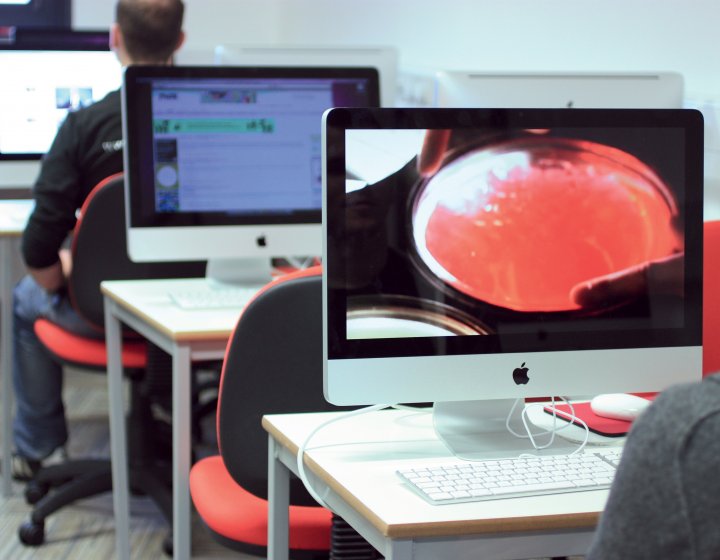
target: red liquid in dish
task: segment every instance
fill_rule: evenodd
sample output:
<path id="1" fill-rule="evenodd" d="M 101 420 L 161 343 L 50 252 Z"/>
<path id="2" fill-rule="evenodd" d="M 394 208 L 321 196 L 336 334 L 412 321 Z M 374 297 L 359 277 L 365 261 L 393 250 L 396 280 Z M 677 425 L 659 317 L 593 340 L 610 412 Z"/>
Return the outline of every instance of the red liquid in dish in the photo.
<path id="1" fill-rule="evenodd" d="M 439 278 L 456 289 L 479 300 L 518 311 L 555 311 L 578 309 L 570 295 L 572 288 L 582 282 L 682 250 L 682 242 L 670 224 L 676 209 L 667 189 L 645 165 L 630 155 L 612 148 L 583 142 L 573 142 L 572 146 L 583 148 L 567 150 L 568 146 L 544 147 L 531 153 L 528 149 L 483 155 L 481 151 L 463 156 L 443 169 L 428 183 L 416 207 L 414 222 L 416 243 L 420 255 Z"/>

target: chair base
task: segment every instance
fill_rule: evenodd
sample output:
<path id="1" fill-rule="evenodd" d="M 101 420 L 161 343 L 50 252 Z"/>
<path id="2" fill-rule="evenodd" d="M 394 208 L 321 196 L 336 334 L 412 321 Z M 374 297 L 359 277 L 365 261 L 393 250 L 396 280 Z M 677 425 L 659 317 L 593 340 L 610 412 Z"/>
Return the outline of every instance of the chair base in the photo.
<path id="1" fill-rule="evenodd" d="M 111 464 L 110 460 L 74 460 L 61 464 L 42 468 L 28 484 L 25 491 L 26 501 L 34 506 L 28 521 L 21 525 L 18 532 L 19 540 L 27 546 L 41 546 L 45 540 L 44 530 L 45 520 L 52 514 L 76 501 L 112 491 L 112 479 Z M 131 466 L 129 474 L 131 491 L 137 495 L 147 495 L 155 502 L 169 525 L 172 526 L 172 497 L 171 488 L 168 482 L 171 478 L 169 469 L 159 465 Z"/>

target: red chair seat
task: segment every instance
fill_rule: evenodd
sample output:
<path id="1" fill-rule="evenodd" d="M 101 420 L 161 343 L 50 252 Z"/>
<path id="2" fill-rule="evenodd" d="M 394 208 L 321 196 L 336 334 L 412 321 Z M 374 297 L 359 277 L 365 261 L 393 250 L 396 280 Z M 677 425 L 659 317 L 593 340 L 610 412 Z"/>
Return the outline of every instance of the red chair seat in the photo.
<path id="1" fill-rule="evenodd" d="M 34 324 L 35 333 L 48 350 L 56 356 L 60 361 L 80 365 L 105 369 L 107 362 L 107 353 L 104 340 L 88 338 L 71 333 L 65 330 L 46 319 L 38 319 Z M 124 341 L 122 351 L 122 362 L 124 367 L 133 369 L 146 367 L 147 349 L 145 340 Z"/>
<path id="2" fill-rule="evenodd" d="M 234 481 L 226 469 L 221 456 L 217 455 L 203 459 L 193 466 L 190 473 L 190 489 L 193 502 L 204 522 L 215 532 L 229 539 L 260 546 L 267 546 L 268 516 L 268 502 L 245 490 Z M 306 550 L 328 550 L 330 545 L 331 512 L 323 508 L 307 506 L 290 506 L 289 513 L 290 520 L 289 545 L 291 549 Z"/>

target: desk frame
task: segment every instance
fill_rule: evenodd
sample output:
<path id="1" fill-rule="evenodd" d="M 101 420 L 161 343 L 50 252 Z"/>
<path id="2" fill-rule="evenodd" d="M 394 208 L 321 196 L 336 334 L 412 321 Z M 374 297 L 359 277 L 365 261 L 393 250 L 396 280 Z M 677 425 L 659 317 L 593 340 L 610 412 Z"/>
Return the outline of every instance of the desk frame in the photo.
<path id="1" fill-rule="evenodd" d="M 125 408 L 123 400 L 123 373 L 121 363 L 121 323 L 126 324 L 172 356 L 173 447 L 173 558 L 184 559 L 191 558 L 191 506 L 189 490 L 189 473 L 191 465 L 191 413 L 188 406 L 191 401 L 191 365 L 193 361 L 222 360 L 228 340 L 174 340 L 142 318 L 124 308 L 107 295 L 104 299 L 105 326 L 108 357 L 108 380 L 110 427 L 112 466 L 114 509 L 116 532 L 116 559 L 121 560 L 130 560 L 128 464 L 126 459 L 127 441 L 125 422 Z"/>
<path id="2" fill-rule="evenodd" d="M 333 481 L 333 473 L 324 470 L 321 459 L 315 462 L 312 458 L 305 465 L 310 482 L 331 508 L 346 521 L 388 560 L 428 560 L 440 558 L 499 560 L 510 560 L 525 558 L 584 555 L 590 545 L 599 513 L 538 516 L 528 521 L 521 519 L 489 521 L 486 528 L 470 528 L 471 520 L 464 529 L 461 521 L 452 529 L 433 526 L 433 523 L 388 527 L 384 530 L 379 529 L 383 524 L 363 504 L 353 503 L 343 492 L 344 488 L 337 490 L 337 481 Z M 268 468 L 269 488 L 268 560 L 288 560 L 288 517 L 290 472 L 297 475 L 296 445 L 269 428 Z"/>

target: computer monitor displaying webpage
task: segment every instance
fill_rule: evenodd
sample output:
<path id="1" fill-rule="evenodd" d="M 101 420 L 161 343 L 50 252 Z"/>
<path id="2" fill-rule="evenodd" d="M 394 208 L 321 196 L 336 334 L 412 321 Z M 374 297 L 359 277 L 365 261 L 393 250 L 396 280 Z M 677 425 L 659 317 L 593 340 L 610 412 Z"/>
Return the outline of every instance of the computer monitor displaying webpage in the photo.
<path id="1" fill-rule="evenodd" d="M 176 67 L 131 66 L 125 70 L 122 99 L 125 148 L 126 191 L 128 206 L 128 250 L 133 261 L 210 260 L 214 274 L 239 280 L 268 277 L 270 258 L 321 254 L 320 206 L 321 202 L 321 116 L 330 107 L 366 107 L 378 105 L 378 81 L 375 69 L 351 68 L 300 68 Z M 219 271 L 224 262 L 228 270 Z"/>
<path id="2" fill-rule="evenodd" d="M 676 382 L 701 378 L 702 272 L 702 177 L 703 123 L 700 113 L 692 110 L 517 109 L 334 109 L 324 115 L 324 377 L 326 398 L 337 405 L 435 401 L 436 425 L 466 426 L 474 436 L 462 435 L 463 444 L 481 455 L 525 451 L 528 441 L 515 439 L 504 426 L 514 399 L 660 390 Z"/>
<path id="3" fill-rule="evenodd" d="M 481 108 L 677 108 L 683 107 L 684 81 L 681 74 L 672 72 L 638 72 L 634 73 L 604 72 L 593 73 L 585 72 L 549 72 L 537 73 L 515 72 L 496 73 L 461 71 L 441 71 L 436 74 L 436 106 L 446 108 L 476 107 Z"/>
<path id="4" fill-rule="evenodd" d="M 110 92 L 119 88 L 121 83 L 121 67 L 114 53 L 108 49 L 108 32 L 46 32 L 36 31 L 29 35 L 20 33 L 14 43 L 0 45 L 0 90 L 3 102 L 0 106 L 0 178 L 0 184 L 8 186 L 31 186 L 39 170 L 39 160 L 48 150 L 59 127 L 69 113 L 98 101 Z"/>
<path id="5" fill-rule="evenodd" d="M 220 44 L 215 47 L 214 59 L 215 64 L 241 66 L 291 66 L 350 67 L 370 67 L 378 69 L 380 84 L 380 102 L 383 107 L 394 107 L 397 87 L 399 55 L 397 48 L 389 46 L 303 45 L 291 45 L 287 44 L 263 45 Z"/>

